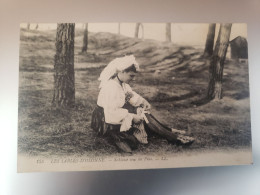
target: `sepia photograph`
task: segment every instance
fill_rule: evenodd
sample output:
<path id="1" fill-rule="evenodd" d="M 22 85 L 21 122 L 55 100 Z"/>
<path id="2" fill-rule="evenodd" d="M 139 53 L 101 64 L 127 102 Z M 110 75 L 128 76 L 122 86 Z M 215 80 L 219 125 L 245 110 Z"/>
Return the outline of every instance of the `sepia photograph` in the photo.
<path id="1" fill-rule="evenodd" d="M 18 122 L 18 172 L 71 171 L 147 169 L 252 164 L 249 79 L 248 68 L 248 55 L 247 27 L 246 23 L 138 23 L 20 23 Z"/>

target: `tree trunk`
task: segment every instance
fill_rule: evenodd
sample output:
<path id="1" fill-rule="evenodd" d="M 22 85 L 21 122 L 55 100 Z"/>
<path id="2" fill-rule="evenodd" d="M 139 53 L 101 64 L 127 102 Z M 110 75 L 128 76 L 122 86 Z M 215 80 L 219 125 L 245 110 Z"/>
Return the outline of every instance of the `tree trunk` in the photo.
<path id="1" fill-rule="evenodd" d="M 35 27 L 35 30 L 38 30 L 39 27 L 38 22 Z"/>
<path id="2" fill-rule="evenodd" d="M 215 33 L 216 24 L 214 23 L 210 24 L 209 25 L 208 32 L 205 46 L 204 55 L 204 56 L 209 57 L 207 56 L 212 56 L 213 52 L 214 43 Z"/>
<path id="3" fill-rule="evenodd" d="M 208 89 L 208 98 L 211 99 L 221 99 L 222 97 L 222 79 L 223 75 L 224 63 L 228 47 L 232 24 L 228 23 L 226 24 L 222 24 L 221 23 L 219 32 L 218 37 L 214 51 L 211 61 L 210 68 L 209 72 L 210 78 Z"/>
<path id="4" fill-rule="evenodd" d="M 86 23 L 85 26 L 84 35 L 83 39 L 83 43 L 82 52 L 87 52 L 88 44 L 88 23 Z"/>
<path id="5" fill-rule="evenodd" d="M 74 105 L 75 101 L 75 92 L 74 69 L 74 44 L 75 28 L 75 24 L 67 23 L 61 23 L 57 25 L 56 44 L 56 50 L 54 68 L 54 89 L 53 100 L 52 102 L 54 106 L 63 107 L 70 107 Z"/>
<path id="6" fill-rule="evenodd" d="M 166 23 L 166 40 L 167 42 L 171 42 L 171 23 Z"/>
<path id="7" fill-rule="evenodd" d="M 144 27 L 142 23 L 140 24 L 142 31 L 142 40 L 144 40 Z"/>
<path id="8" fill-rule="evenodd" d="M 139 26 L 140 28 L 141 23 L 136 23 L 135 32 L 135 38 L 138 38 L 139 30 Z"/>
<path id="9" fill-rule="evenodd" d="M 120 27 L 121 27 L 120 23 L 118 23 L 118 33 L 120 36 Z"/>
<path id="10" fill-rule="evenodd" d="M 30 30 L 30 23 L 27 23 L 27 30 Z"/>

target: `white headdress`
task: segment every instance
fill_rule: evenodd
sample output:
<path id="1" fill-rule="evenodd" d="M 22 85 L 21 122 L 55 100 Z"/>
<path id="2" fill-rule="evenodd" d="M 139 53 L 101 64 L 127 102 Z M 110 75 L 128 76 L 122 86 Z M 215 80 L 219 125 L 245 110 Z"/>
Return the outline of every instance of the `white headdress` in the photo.
<path id="1" fill-rule="evenodd" d="M 101 73 L 99 79 L 97 79 L 101 81 L 99 88 L 102 88 L 107 81 L 112 77 L 119 72 L 121 72 L 129 67 L 134 64 L 134 65 L 137 70 L 139 70 L 139 66 L 135 59 L 134 55 L 128 55 L 130 56 L 125 56 L 120 58 L 116 58 L 109 63 L 104 69 Z"/>

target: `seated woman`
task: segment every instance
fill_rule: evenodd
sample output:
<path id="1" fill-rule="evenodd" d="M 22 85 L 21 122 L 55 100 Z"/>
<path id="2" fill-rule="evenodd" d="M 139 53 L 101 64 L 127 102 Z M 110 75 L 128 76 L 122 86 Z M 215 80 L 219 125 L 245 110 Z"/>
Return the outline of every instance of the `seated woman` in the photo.
<path id="1" fill-rule="evenodd" d="M 132 149 L 136 149 L 139 143 L 146 144 L 147 143 L 147 138 L 146 130 L 150 130 L 156 132 L 160 135 L 167 138 L 171 141 L 177 141 L 177 136 L 162 128 L 157 129 L 156 125 L 151 124 L 150 126 L 146 124 L 147 129 L 145 130 L 143 122 L 144 118 L 146 118 L 144 112 L 149 111 L 151 107 L 149 103 L 142 97 L 132 90 L 129 84 L 135 77 L 139 69 L 139 66 L 133 55 L 115 59 L 108 64 L 102 72 L 99 78 L 100 82 L 100 91 L 98 96 L 97 105 L 93 113 L 92 118 L 91 127 L 100 135 L 104 135 L 110 138 L 115 145 L 122 151 L 131 153 Z M 152 119 L 151 116 L 148 117 Z"/>

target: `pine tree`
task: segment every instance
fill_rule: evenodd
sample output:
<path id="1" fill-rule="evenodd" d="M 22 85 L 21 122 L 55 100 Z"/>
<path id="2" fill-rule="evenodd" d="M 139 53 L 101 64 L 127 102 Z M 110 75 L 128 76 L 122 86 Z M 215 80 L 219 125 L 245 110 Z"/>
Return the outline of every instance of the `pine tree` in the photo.
<path id="1" fill-rule="evenodd" d="M 57 25 L 56 44 L 56 50 L 54 68 L 54 87 L 53 100 L 52 102 L 54 106 L 63 107 L 70 107 L 74 105 L 75 101 L 75 97 L 74 64 L 74 44 L 75 28 L 75 24 L 69 23 L 61 23 Z"/>
<path id="2" fill-rule="evenodd" d="M 88 46 L 88 23 L 86 23 L 85 26 L 83 39 L 83 43 L 82 52 L 87 52 Z"/>
<path id="3" fill-rule="evenodd" d="M 214 45 L 215 33 L 216 24 L 214 23 L 210 24 L 209 25 L 208 32 L 205 46 L 204 55 L 206 57 L 212 56 L 213 52 Z"/>
<path id="4" fill-rule="evenodd" d="M 171 42 L 171 23 L 166 23 L 166 40 L 167 42 Z"/>
<path id="5" fill-rule="evenodd" d="M 222 81 L 224 65 L 226 55 L 228 46 L 229 45 L 229 41 L 231 30 L 232 24 L 230 23 L 226 23 L 228 24 L 221 24 L 216 44 L 211 61 L 210 65 L 209 76 L 210 74 L 210 79 L 208 87 L 208 98 L 211 99 L 221 99 L 222 97 Z"/>

